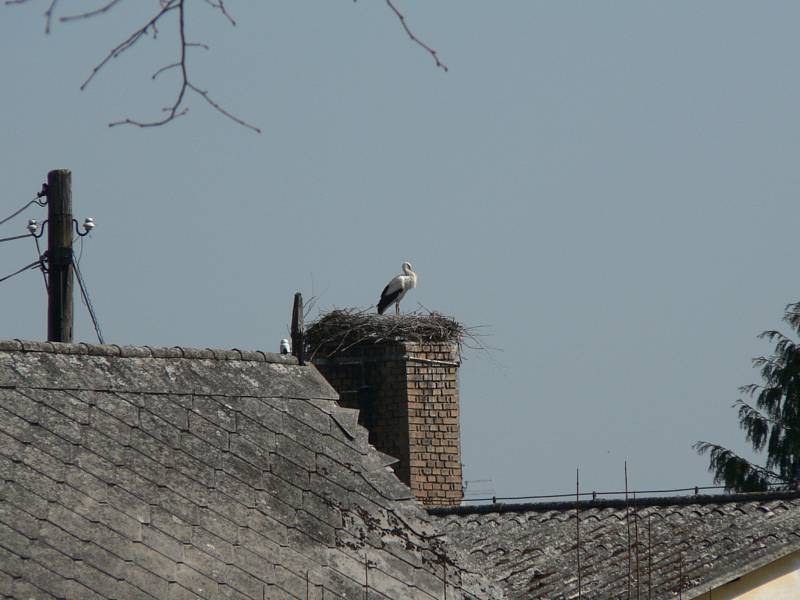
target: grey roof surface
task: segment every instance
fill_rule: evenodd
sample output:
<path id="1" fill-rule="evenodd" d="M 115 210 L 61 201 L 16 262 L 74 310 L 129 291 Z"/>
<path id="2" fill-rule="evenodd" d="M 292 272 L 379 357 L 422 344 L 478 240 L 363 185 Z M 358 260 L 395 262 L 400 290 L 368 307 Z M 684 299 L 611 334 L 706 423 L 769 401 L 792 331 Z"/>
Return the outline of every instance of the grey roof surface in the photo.
<path id="1" fill-rule="evenodd" d="M 624 501 L 581 502 L 580 531 L 581 599 L 644 598 L 694 598 L 788 554 L 800 549 L 800 492 L 639 499 L 626 505 Z M 578 570 L 576 510 L 575 502 L 519 505 L 490 505 L 430 510 L 461 553 L 467 567 L 482 568 L 489 577 L 503 585 L 510 600 L 578 598 Z"/>
<path id="2" fill-rule="evenodd" d="M 443 546 L 425 511 L 386 466 L 394 460 L 369 447 L 366 430 L 357 425 L 357 412 L 337 406 L 335 393 L 313 367 L 296 365 L 294 358 L 255 352 L 55 344 L 13 341 L 0 343 L 0 598 L 53 598 L 143 600 L 362 598 L 367 587 L 370 599 L 433 599 L 446 598 L 500 597 L 482 589 L 482 579 L 443 561 Z"/>

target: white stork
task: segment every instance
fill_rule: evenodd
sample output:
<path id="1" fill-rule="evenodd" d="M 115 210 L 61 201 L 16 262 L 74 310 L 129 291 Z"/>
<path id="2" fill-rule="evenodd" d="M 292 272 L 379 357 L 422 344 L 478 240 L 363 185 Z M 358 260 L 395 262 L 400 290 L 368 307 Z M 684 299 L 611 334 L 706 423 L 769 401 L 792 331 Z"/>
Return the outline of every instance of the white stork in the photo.
<path id="1" fill-rule="evenodd" d="M 379 314 L 383 314 L 387 307 L 394 303 L 396 307 L 396 314 L 400 315 L 399 304 L 409 289 L 416 287 L 417 281 L 417 275 L 412 269 L 412 265 L 408 262 L 404 262 L 402 265 L 403 274 L 396 276 L 387 284 L 382 293 L 377 308 Z"/>

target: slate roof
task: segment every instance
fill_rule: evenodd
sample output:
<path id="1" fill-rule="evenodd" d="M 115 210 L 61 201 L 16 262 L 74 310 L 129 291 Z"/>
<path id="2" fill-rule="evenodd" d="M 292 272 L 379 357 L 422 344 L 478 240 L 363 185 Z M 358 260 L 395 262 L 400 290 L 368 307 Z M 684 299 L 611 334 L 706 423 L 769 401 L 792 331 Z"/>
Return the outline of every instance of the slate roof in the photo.
<path id="1" fill-rule="evenodd" d="M 580 506 L 581 599 L 641 598 L 664 599 L 682 597 L 686 599 L 697 597 L 750 571 L 800 549 L 800 492 L 640 499 L 626 507 L 625 500 L 582 502 Z M 510 600 L 578 598 L 576 505 L 572 503 L 493 505 L 428 510 L 437 518 L 468 568 L 482 569 L 491 579 L 502 584 Z"/>
<path id="2" fill-rule="evenodd" d="M 368 445 L 367 432 L 357 424 L 357 411 L 337 407 L 335 392 L 311 366 L 298 366 L 293 358 L 257 352 L 54 344 L 12 341 L 0 345 L 0 597 L 144 600 L 238 600 L 348 598 L 393 599 L 487 598 L 495 593 L 481 590 L 482 580 L 449 564 L 427 514 L 387 466 L 393 460 Z"/>

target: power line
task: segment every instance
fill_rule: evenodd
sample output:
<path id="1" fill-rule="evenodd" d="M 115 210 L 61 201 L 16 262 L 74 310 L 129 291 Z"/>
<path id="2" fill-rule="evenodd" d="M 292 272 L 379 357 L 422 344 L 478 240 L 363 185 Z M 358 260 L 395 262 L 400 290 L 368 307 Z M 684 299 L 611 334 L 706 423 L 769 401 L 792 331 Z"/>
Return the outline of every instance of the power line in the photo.
<path id="1" fill-rule="evenodd" d="M 0 225 L 4 224 L 15 217 L 21 213 L 34 203 L 42 207 L 48 204 L 46 200 L 43 201 L 39 199 L 45 194 L 43 192 L 36 195 L 38 196 L 32 200 L 19 209 L 8 217 L 0 221 Z"/>
<path id="2" fill-rule="evenodd" d="M 84 304 L 88 311 L 96 332 L 98 339 L 101 344 L 105 344 L 101 329 L 98 321 L 85 284 L 79 266 L 79 261 L 72 261 Z"/>
<path id="3" fill-rule="evenodd" d="M 5 281 L 29 269 L 31 269 L 41 264 L 39 259 L 30 264 L 0 279 L 0 283 Z"/>
<path id="4" fill-rule="evenodd" d="M 621 496 L 625 494 L 624 490 L 620 491 L 606 491 L 602 492 L 598 491 L 560 494 L 538 495 L 507 497 L 501 497 L 497 496 L 481 498 L 464 498 L 463 502 L 490 502 L 495 503 L 502 501 L 535 500 L 582 497 L 590 496 L 593 500 L 600 496 Z M 684 492 L 692 492 L 697 496 L 700 491 L 709 490 L 722 490 L 727 489 L 726 486 L 694 486 L 694 487 L 666 489 L 637 490 L 632 493 L 639 494 L 674 493 Z M 783 484 L 777 483 L 769 486 L 773 488 L 780 488 Z"/>
<path id="5" fill-rule="evenodd" d="M 77 261 L 79 264 L 82 258 L 84 248 L 83 243 L 83 236 L 77 236 L 80 246 L 79 253 L 77 259 Z M 74 237 L 73 239 L 73 243 L 75 241 Z"/>
<path id="6" fill-rule="evenodd" d="M 26 238 L 31 236 L 30 232 L 27 234 L 23 234 L 4 238 L 0 238 L 0 243 L 3 242 L 12 241 L 14 240 Z"/>
<path id="7" fill-rule="evenodd" d="M 33 235 L 37 251 L 37 255 L 39 259 L 40 270 L 42 274 L 46 291 L 49 295 L 49 285 L 46 273 L 47 271 L 45 264 L 46 257 L 42 254 L 41 250 L 37 236 Z"/>

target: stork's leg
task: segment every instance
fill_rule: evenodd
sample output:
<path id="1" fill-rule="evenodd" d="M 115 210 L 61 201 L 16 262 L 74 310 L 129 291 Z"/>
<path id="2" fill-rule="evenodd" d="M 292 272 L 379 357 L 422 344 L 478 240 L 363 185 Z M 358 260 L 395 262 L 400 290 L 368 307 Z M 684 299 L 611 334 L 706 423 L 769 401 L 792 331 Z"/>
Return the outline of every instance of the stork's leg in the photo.
<path id="1" fill-rule="evenodd" d="M 396 302 L 396 315 L 398 316 L 400 315 L 399 302 L 400 301 Z"/>

